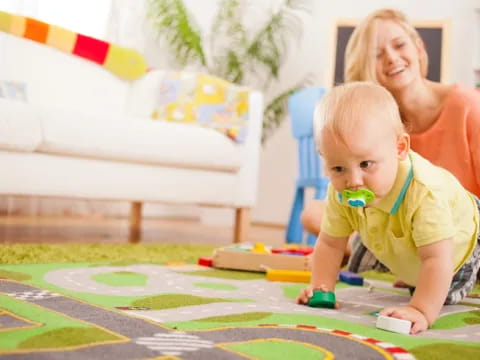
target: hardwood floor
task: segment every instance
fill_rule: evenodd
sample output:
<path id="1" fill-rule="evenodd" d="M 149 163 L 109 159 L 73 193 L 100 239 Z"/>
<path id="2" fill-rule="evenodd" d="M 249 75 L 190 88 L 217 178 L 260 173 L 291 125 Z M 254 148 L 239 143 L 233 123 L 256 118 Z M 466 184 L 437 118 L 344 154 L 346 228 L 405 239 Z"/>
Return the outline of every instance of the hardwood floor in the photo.
<path id="1" fill-rule="evenodd" d="M 64 243 L 68 242 L 87 243 L 128 243 L 128 218 L 111 218 L 95 216 L 88 217 L 50 216 L 0 216 L 0 243 Z M 226 245 L 233 242 L 233 228 L 228 226 L 209 226 L 190 219 L 144 218 L 142 222 L 141 244 L 168 243 L 201 244 Z M 262 242 L 267 245 L 280 246 L 284 244 L 285 229 L 281 227 L 253 224 L 248 235 L 248 243 Z"/>

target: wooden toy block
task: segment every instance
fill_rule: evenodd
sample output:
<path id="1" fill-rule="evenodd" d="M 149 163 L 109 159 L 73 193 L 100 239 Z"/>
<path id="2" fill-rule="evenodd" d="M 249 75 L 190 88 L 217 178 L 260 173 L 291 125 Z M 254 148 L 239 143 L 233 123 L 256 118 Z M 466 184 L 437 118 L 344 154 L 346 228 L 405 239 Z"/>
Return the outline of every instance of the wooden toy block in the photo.
<path id="1" fill-rule="evenodd" d="M 376 327 L 385 330 L 389 331 L 408 335 L 410 332 L 412 324 L 410 321 L 386 316 L 379 315 L 376 322 Z"/>
<path id="2" fill-rule="evenodd" d="M 336 300 L 334 292 L 326 292 L 319 290 L 313 292 L 313 296 L 308 300 L 308 306 L 313 307 L 330 308 L 334 308 L 335 306 Z"/>
<path id="3" fill-rule="evenodd" d="M 240 246 L 230 246 L 214 250 L 212 258 L 213 260 L 213 267 L 220 268 L 242 270 L 250 271 L 265 272 L 269 269 L 286 270 L 291 270 L 310 271 L 310 256 L 299 256 L 283 254 L 271 254 L 269 249 L 267 253 L 252 252 L 253 247 L 247 247 L 245 244 Z"/>
<path id="4" fill-rule="evenodd" d="M 346 271 L 341 271 L 339 274 L 339 280 L 348 284 L 353 285 L 359 286 L 363 286 L 364 280 L 361 276 L 355 273 L 350 272 Z"/>
<path id="5" fill-rule="evenodd" d="M 289 270 L 267 269 L 266 276 L 267 280 L 272 281 L 298 282 L 305 283 L 309 283 L 311 278 L 311 272 L 309 271 Z"/>

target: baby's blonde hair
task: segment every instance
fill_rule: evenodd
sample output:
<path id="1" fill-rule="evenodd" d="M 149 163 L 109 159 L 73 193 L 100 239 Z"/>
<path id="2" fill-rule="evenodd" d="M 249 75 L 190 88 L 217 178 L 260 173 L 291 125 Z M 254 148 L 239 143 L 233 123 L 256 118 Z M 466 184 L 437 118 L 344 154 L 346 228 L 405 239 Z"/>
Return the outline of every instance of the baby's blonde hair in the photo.
<path id="1" fill-rule="evenodd" d="M 421 75 L 426 78 L 428 70 L 428 56 L 423 45 L 421 38 L 414 26 L 410 23 L 408 19 L 402 12 L 392 9 L 381 9 L 372 13 L 364 19 L 361 23 L 357 25 L 348 42 L 345 53 L 345 63 L 344 76 L 345 82 L 356 81 L 367 81 L 378 82 L 375 69 L 376 63 L 376 25 L 379 20 L 390 20 L 400 25 L 415 44 L 420 44 L 419 60 Z"/>
<path id="2" fill-rule="evenodd" d="M 370 82 L 352 82 L 336 86 L 329 91 L 319 102 L 316 106 L 314 117 L 314 135 L 317 144 L 320 144 L 322 131 L 327 128 L 335 138 L 339 139 L 346 144 L 345 135 L 352 134 L 359 120 L 364 121 L 374 122 L 380 126 L 384 125 L 394 131 L 395 135 L 399 135 L 405 132 L 404 126 L 401 120 L 399 109 L 397 104 L 391 93 L 383 87 L 377 84 Z"/>

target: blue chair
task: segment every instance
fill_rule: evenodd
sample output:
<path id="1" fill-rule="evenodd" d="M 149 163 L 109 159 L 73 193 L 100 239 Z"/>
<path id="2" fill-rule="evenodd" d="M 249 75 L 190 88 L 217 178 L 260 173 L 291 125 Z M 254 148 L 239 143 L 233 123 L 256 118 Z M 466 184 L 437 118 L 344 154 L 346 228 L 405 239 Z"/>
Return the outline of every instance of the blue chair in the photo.
<path id="1" fill-rule="evenodd" d="M 320 87 L 310 87 L 299 90 L 290 96 L 288 102 L 288 110 L 290 117 L 293 136 L 298 140 L 298 152 L 299 174 L 296 181 L 296 191 L 286 235 L 286 243 L 303 243 L 304 237 L 304 230 L 300 220 L 301 213 L 304 207 L 305 192 L 305 188 L 310 187 L 315 188 L 315 199 L 324 199 L 326 195 L 326 190 L 329 180 L 320 173 L 322 169 L 320 156 L 317 152 L 313 136 L 313 117 L 316 103 L 325 94 L 326 90 Z M 307 241 L 307 245 L 312 246 L 315 244 L 317 236 L 308 233 Z"/>

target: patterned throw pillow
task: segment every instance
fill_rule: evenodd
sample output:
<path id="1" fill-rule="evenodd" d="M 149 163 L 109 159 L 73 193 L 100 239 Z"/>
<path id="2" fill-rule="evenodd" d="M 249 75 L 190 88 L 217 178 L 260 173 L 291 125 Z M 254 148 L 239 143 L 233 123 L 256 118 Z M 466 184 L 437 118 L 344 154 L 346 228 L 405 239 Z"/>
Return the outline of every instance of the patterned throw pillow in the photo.
<path id="1" fill-rule="evenodd" d="M 248 111 L 248 99 L 249 93 L 247 89 L 234 84 L 220 78 L 200 73 L 178 72 L 169 72 L 163 77 L 156 106 L 152 118 L 196 124 L 215 129 L 223 133 L 236 142 L 240 143 L 245 141 L 247 133 Z"/>
<path id="2" fill-rule="evenodd" d="M 0 98 L 3 98 L 17 100 L 24 102 L 27 102 L 26 85 L 25 83 L 21 83 L 12 81 L 0 81 Z"/>

